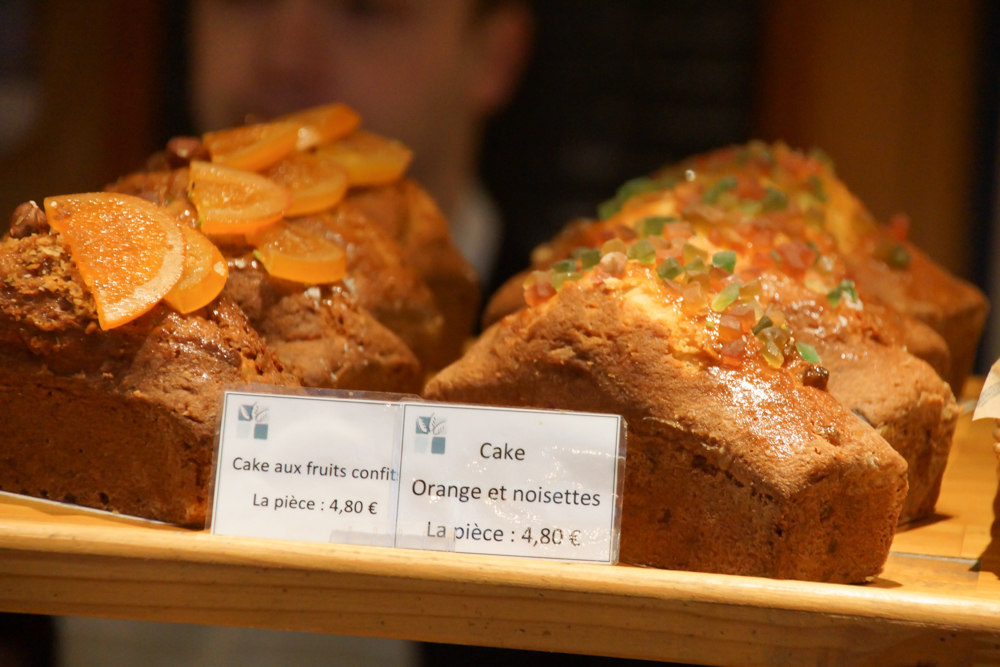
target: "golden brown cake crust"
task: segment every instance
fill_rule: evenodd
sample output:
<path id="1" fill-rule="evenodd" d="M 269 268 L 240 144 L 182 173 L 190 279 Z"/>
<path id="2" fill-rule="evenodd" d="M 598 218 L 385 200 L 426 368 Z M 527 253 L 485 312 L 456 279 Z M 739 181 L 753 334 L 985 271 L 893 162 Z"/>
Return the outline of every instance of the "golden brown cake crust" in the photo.
<path id="1" fill-rule="evenodd" d="M 780 271 L 770 271 L 761 278 L 788 319 L 789 329 L 798 340 L 814 346 L 830 374 L 829 392 L 844 405 L 867 419 L 908 462 L 910 490 L 899 521 L 906 522 L 928 516 L 933 513 L 959 412 L 949 387 L 940 379 L 947 375 L 951 357 L 944 339 L 926 324 L 880 303 L 871 293 L 860 289 L 864 310 L 843 312 L 830 309 L 826 297 L 809 290 Z M 613 223 L 574 223 L 569 224 L 553 241 L 536 250 L 536 262 L 543 267 L 569 256 L 573 248 L 591 244 L 605 233 L 627 233 L 631 230 L 612 229 Z M 523 284 L 528 272 L 510 279 L 491 300 L 486 317 L 491 320 L 525 307 Z"/>
<path id="2" fill-rule="evenodd" d="M 399 337 L 421 362 L 425 371 L 440 369 L 454 358 L 442 344 L 445 323 L 430 290 L 405 257 L 401 248 L 387 233 L 364 216 L 352 215 L 348 210 L 338 207 L 327 213 L 297 220 L 295 224 L 304 226 L 311 232 L 329 239 L 344 248 L 347 256 L 347 276 L 343 282 L 346 289 L 358 304 Z"/>
<path id="3" fill-rule="evenodd" d="M 395 184 L 351 192 L 338 209 L 346 214 L 365 216 L 384 230 L 399 244 L 405 257 L 429 287 L 444 319 L 444 328 L 441 346 L 445 361 L 457 359 L 460 355 L 466 340 L 473 330 L 480 302 L 479 281 L 473 269 L 462 257 L 452 243 L 446 220 L 432 199 L 420 186 L 408 179 L 403 179 Z"/>
<path id="4" fill-rule="evenodd" d="M 795 372 L 751 363 L 733 371 L 716 365 L 694 345 L 668 306 L 645 288 L 632 289 L 611 281 L 597 287 L 585 280 L 568 284 L 548 302 L 508 317 L 487 331 L 463 358 L 432 379 L 424 391 L 427 398 L 489 404 L 531 406 L 624 414 L 629 429 L 621 552 L 622 562 L 749 575 L 845 582 L 863 580 L 881 571 L 906 490 L 906 463 L 878 435 L 826 393 L 801 384 Z"/>
<path id="5" fill-rule="evenodd" d="M 204 524 L 208 476 L 222 386 L 231 383 L 297 384 L 251 328 L 245 315 L 229 300 L 221 297 L 201 310 L 184 317 L 161 305 L 129 324 L 107 332 L 99 329 L 93 302 L 58 235 L 41 233 L 20 240 L 7 238 L 0 246 L 0 395 L 11 417 L 0 421 L 0 485 L 2 489 L 191 526 Z"/>
<path id="6" fill-rule="evenodd" d="M 272 278 L 258 265 L 251 255 L 229 256 L 230 274 L 223 293 L 233 299 L 247 314 L 253 326 L 282 362 L 305 386 L 408 393 L 419 393 L 423 380 L 420 363 L 400 339 L 357 304 L 341 285 L 319 286 L 304 289 L 302 285 Z"/>
<path id="7" fill-rule="evenodd" d="M 937 331 L 945 341 L 951 353 L 950 369 L 943 376 L 950 384 L 953 391 L 960 392 L 974 364 L 976 349 L 988 310 L 988 305 L 983 294 L 972 285 L 955 277 L 933 262 L 921 251 L 910 244 L 905 244 L 911 261 L 906 271 L 895 270 L 864 252 L 846 257 L 850 271 L 859 285 L 899 312 L 922 322 Z"/>

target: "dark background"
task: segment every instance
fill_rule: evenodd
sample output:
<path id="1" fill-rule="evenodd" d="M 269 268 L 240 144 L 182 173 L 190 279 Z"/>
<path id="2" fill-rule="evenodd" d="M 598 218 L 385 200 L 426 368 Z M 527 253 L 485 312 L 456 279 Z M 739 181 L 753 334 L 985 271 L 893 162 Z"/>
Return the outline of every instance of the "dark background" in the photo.
<path id="1" fill-rule="evenodd" d="M 981 0 L 893 0 L 818 3 L 789 0 L 536 0 L 537 38 L 534 58 L 514 102 L 490 124 L 483 152 L 482 177 L 501 209 L 508 228 L 494 285 L 527 265 L 529 251 L 575 216 L 587 216 L 624 181 L 689 154 L 749 138 L 782 139 L 797 147 L 820 146 L 835 159 L 841 177 L 881 219 L 901 210 L 912 216 L 912 238 L 947 268 L 972 281 L 994 298 L 1000 291 L 1000 268 L 996 267 L 997 130 L 1000 113 L 1000 4 Z M 172 134 L 191 131 L 185 114 L 184 3 L 161 0 L 1 0 L 0 5 L 0 114 L 15 131 L 0 134 L 0 212 L 0 225 L 19 202 L 59 193 L 93 190 L 136 167 Z M 562 664 L 546 655 L 493 651 L 477 654 L 481 664 Z M 1000 318 L 996 314 L 981 348 L 980 373 L 1000 354 Z M 428 647 L 428 656 L 441 663 L 463 660 L 464 648 Z M 17 634 L 39 627 L 41 647 L 52 630 L 44 619 L 31 619 Z"/>

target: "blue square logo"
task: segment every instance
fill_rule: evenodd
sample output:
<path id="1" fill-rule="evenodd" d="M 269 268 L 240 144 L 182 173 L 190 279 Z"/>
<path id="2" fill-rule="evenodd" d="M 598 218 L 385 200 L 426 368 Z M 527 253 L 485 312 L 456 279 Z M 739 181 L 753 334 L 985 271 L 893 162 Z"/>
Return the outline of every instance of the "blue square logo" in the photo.
<path id="1" fill-rule="evenodd" d="M 436 436 L 431 439 L 431 454 L 445 454 L 445 445 L 446 437 Z"/>
<path id="2" fill-rule="evenodd" d="M 268 424 L 264 423 L 256 423 L 254 425 L 253 438 L 257 440 L 266 440 L 268 436 Z"/>

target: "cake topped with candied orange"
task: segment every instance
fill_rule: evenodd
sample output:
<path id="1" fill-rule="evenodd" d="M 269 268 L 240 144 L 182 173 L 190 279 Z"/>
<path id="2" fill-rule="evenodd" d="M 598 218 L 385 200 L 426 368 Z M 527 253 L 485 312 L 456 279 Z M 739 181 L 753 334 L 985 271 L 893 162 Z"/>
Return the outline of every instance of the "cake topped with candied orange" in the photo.
<path id="1" fill-rule="evenodd" d="M 13 414 L 0 425 L 0 489 L 191 526 L 204 524 L 217 412 L 223 386 L 260 383 L 406 392 L 419 392 L 427 372 L 456 358 L 474 319 L 479 290 L 475 277 L 452 245 L 445 220 L 424 191 L 404 177 L 412 153 L 398 142 L 359 130 L 359 116 L 343 104 L 331 104 L 256 125 L 171 140 L 145 171 L 125 177 L 102 192 L 47 197 L 43 208 L 29 202 L 16 210 L 9 235 L 0 242 L 0 398 Z"/>
<path id="2" fill-rule="evenodd" d="M 478 302 L 477 280 L 452 243 L 446 222 L 425 192 L 404 177 L 413 154 L 402 144 L 360 129 L 360 117 L 343 104 L 330 104 L 260 124 L 172 140 L 166 152 L 154 157 L 146 171 L 125 177 L 107 189 L 140 196 L 165 208 L 178 222 L 198 229 L 216 244 L 227 261 L 229 277 L 223 289 L 247 311 L 254 324 L 306 384 L 324 387 L 419 392 L 425 372 L 439 368 L 457 357 L 473 323 Z"/>
<path id="3" fill-rule="evenodd" d="M 127 195 L 98 194 L 47 198 L 48 215 L 32 203 L 19 208 L 10 234 L 0 242 L 0 397 L 8 412 L 0 424 L 0 489 L 190 526 L 203 526 L 219 398 L 225 385 L 248 383 L 297 385 L 231 299 L 217 296 L 219 289 L 202 287 L 201 255 L 169 215 L 145 201 Z M 207 288 L 212 304 L 187 315 L 162 300 L 204 298 Z"/>

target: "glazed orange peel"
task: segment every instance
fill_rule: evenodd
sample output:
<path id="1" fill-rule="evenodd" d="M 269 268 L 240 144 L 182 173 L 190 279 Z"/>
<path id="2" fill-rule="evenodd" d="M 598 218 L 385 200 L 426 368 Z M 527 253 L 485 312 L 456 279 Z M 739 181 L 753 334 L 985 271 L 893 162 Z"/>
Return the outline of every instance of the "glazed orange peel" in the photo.
<path id="1" fill-rule="evenodd" d="M 203 136 L 203 142 L 211 154 L 213 163 L 229 167 L 251 171 L 257 171 L 275 164 L 295 150 L 298 139 L 299 124 L 291 122 L 269 122 L 208 133 Z"/>
<path id="2" fill-rule="evenodd" d="M 346 273 L 346 256 L 344 250 L 337 244 L 311 231 L 301 224 L 293 221 L 283 221 L 247 236 L 247 240 L 256 248 L 254 255 L 272 276 L 292 281 L 309 284 L 326 284 L 340 281 Z"/>
<path id="3" fill-rule="evenodd" d="M 390 184 L 404 175 L 413 153 L 401 143 L 358 129 L 361 118 L 345 104 L 335 103 L 307 109 L 270 122 L 207 133 L 202 137 L 212 161 L 191 161 L 188 170 L 188 196 L 196 211 L 201 234 L 173 216 L 191 214 L 188 206 L 159 207 L 139 197 L 112 193 L 90 193 L 46 198 L 45 209 L 51 227 L 63 236 L 85 282 L 94 296 L 101 328 L 108 330 L 138 318 L 163 300 L 180 313 L 190 313 L 208 304 L 222 292 L 228 275 L 227 261 L 206 235 L 247 239 L 257 259 L 273 277 L 308 284 L 327 284 L 341 280 L 346 272 L 346 251 L 311 225 L 285 219 L 319 213 L 340 204 L 349 188 Z"/>
<path id="4" fill-rule="evenodd" d="M 302 216 L 323 211 L 336 205 L 344 198 L 348 185 L 347 173 L 337 162 L 308 153 L 295 153 L 264 173 L 269 179 L 289 190 L 292 197 L 292 203 L 285 213 L 286 217 Z"/>
<path id="5" fill-rule="evenodd" d="M 49 225 L 63 236 L 84 281 L 93 295 L 101 328 L 107 330 L 120 326 L 135 319 L 153 308 L 177 283 L 184 270 L 186 247 L 184 236 L 176 221 L 161 208 L 138 197 L 111 193 L 90 193 L 45 198 L 44 206 Z"/>
<path id="6" fill-rule="evenodd" d="M 183 314 L 187 314 L 205 306 L 217 297 L 224 287 L 228 276 L 227 262 L 215 245 L 201 233 L 184 225 L 180 225 L 186 244 L 186 254 L 183 272 L 179 280 L 164 298 L 171 307 Z"/>
<path id="7" fill-rule="evenodd" d="M 193 161 L 189 169 L 189 197 L 197 210 L 201 231 L 207 234 L 226 234 L 249 233 L 275 223 L 282 219 L 292 202 L 292 196 L 288 190 L 262 175 L 212 163 Z"/>
<path id="8" fill-rule="evenodd" d="M 334 161 L 344 168 L 347 173 L 349 186 L 373 186 L 391 183 L 402 177 L 412 160 L 412 152 L 401 143 L 369 132 L 358 131 L 342 139 L 320 147 L 316 151 L 319 156 Z"/>
<path id="9" fill-rule="evenodd" d="M 284 116 L 276 120 L 294 123 L 298 126 L 296 149 L 302 151 L 342 138 L 357 129 L 360 124 L 360 116 L 352 109 L 343 103 L 335 103 L 305 110 Z"/>

